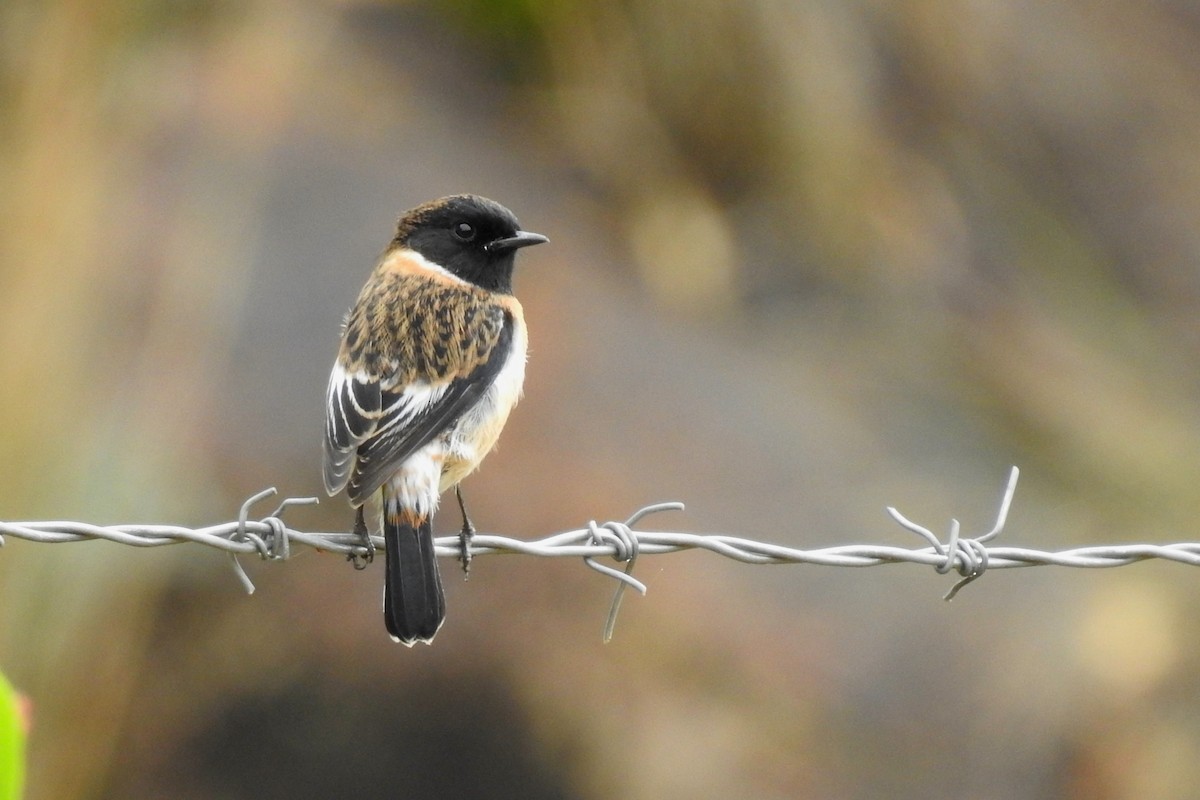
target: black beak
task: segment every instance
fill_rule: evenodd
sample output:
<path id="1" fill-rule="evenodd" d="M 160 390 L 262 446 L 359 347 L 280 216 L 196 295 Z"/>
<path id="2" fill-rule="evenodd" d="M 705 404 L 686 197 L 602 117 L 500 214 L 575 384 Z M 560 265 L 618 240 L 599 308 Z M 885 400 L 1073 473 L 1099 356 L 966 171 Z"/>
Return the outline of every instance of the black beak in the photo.
<path id="1" fill-rule="evenodd" d="M 549 242 L 548 237 L 532 232 L 518 231 L 515 235 L 491 241 L 484 246 L 484 250 L 493 254 L 505 253 L 524 247 Z"/>

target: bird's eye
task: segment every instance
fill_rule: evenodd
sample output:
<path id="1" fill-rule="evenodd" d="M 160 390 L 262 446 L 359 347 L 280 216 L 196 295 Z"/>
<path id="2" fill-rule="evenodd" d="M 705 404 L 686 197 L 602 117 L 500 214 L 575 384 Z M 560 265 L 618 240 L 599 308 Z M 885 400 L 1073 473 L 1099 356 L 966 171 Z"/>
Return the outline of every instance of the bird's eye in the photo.
<path id="1" fill-rule="evenodd" d="M 468 242 L 473 240 L 476 236 L 476 229 L 469 223 L 464 221 L 456 224 L 453 229 L 454 236 L 461 241 Z"/>

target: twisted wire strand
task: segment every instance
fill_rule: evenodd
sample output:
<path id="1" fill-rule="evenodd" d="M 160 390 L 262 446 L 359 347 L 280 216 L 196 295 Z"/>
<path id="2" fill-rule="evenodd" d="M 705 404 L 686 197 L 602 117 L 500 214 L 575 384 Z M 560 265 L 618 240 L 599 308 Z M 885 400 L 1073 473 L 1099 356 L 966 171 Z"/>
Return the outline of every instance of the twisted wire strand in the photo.
<path id="1" fill-rule="evenodd" d="M 590 523 L 583 528 L 528 541 L 483 532 L 472 537 L 472 555 L 518 555 L 581 558 L 591 567 L 621 582 L 614 600 L 613 619 L 624 587 L 629 586 L 644 594 L 647 587 L 630 574 L 637 557 L 702 549 L 749 565 L 800 564 L 835 567 L 870 567 L 903 562 L 934 567 L 939 574 L 954 570 L 962 577 L 945 599 L 989 570 L 1039 566 L 1082 568 L 1114 568 L 1155 558 L 1200 567 L 1200 542 L 1087 546 L 1057 551 L 987 544 L 1003 531 L 1019 473 L 1013 467 L 994 526 L 985 535 L 964 538 L 957 520 L 953 520 L 945 543 L 928 529 L 909 521 L 893 507 L 887 511 L 899 525 L 924 539 L 928 546 L 917 548 L 872 544 L 854 544 L 803 550 L 731 535 L 637 530 L 633 527 L 652 514 L 684 508 L 681 503 L 657 503 L 638 510 L 625 522 Z M 35 542 L 60 543 L 99 539 L 137 547 L 154 547 L 190 542 L 217 548 L 231 554 L 238 576 L 249 593 L 254 589 L 236 557 L 253 554 L 265 560 L 285 560 L 297 545 L 348 556 L 365 554 L 361 539 L 353 533 L 303 532 L 288 527 L 280 517 L 292 506 L 317 503 L 317 498 L 287 498 L 266 518 L 250 519 L 249 508 L 277 492 L 269 488 L 249 498 L 242 506 L 236 521 L 198 528 L 156 524 L 129 524 L 106 526 L 74 521 L 0 522 L 0 547 L 6 536 Z M 437 538 L 436 553 L 450 558 L 461 554 L 457 535 Z M 623 571 L 596 562 L 605 556 L 625 565 Z M 382 537 L 372 537 L 377 547 L 383 547 Z"/>

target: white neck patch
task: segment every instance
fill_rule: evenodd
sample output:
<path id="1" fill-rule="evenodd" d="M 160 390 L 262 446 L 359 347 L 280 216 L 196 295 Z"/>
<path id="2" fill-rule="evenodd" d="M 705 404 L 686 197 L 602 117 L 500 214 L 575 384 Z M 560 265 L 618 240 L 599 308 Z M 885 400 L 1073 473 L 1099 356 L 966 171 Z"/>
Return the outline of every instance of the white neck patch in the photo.
<path id="1" fill-rule="evenodd" d="M 418 252 L 408 247 L 402 247 L 386 256 L 381 266 L 399 272 L 423 272 L 430 273 L 440 278 L 457 284 L 466 285 L 470 284 L 444 267 L 426 258 Z"/>

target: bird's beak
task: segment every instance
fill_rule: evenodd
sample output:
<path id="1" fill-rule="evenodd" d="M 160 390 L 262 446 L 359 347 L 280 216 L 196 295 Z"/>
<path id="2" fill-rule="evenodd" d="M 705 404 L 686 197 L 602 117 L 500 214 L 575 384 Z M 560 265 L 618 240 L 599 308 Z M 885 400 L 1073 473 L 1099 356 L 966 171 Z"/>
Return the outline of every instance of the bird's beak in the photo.
<path id="1" fill-rule="evenodd" d="M 485 251 L 495 254 L 509 252 L 524 247 L 549 242 L 547 237 L 537 233 L 522 231 L 518 231 L 515 235 L 491 241 L 484 246 Z"/>

